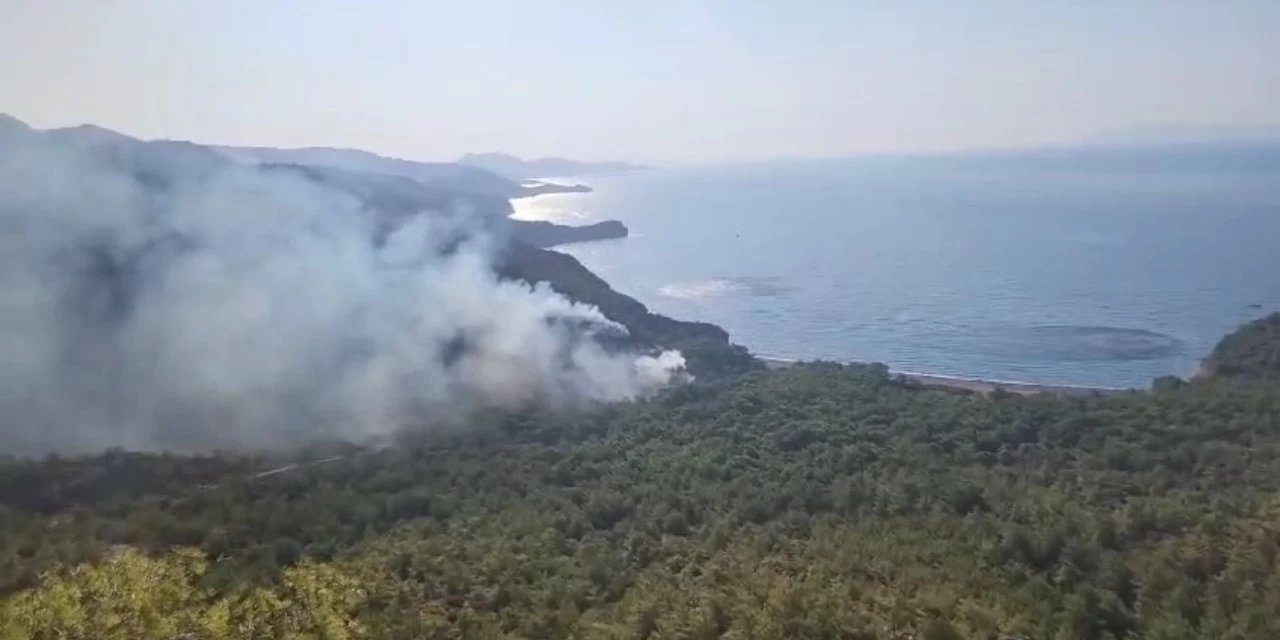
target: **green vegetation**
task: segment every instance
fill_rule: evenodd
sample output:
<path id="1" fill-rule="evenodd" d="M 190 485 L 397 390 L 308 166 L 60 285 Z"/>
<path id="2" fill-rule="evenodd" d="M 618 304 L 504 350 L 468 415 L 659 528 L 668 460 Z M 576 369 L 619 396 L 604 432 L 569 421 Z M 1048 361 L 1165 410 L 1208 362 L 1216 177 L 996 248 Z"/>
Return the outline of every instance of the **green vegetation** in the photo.
<path id="1" fill-rule="evenodd" d="M 1206 372 L 1216 376 L 1280 380 L 1280 311 L 1246 324 L 1222 340 L 1215 348 L 1205 363 Z"/>
<path id="2" fill-rule="evenodd" d="M 919 388 L 891 377 L 883 366 L 811 364 L 674 389 L 654 400 L 572 415 L 487 415 L 465 432 L 413 434 L 385 448 L 321 447 L 297 454 L 304 460 L 340 458 L 255 477 L 280 461 L 233 455 L 190 457 L 115 452 L 78 459 L 8 460 L 0 471 L 0 638 L 831 638 L 1240 639 L 1280 637 L 1280 387 L 1273 381 L 1213 377 L 1114 396 L 982 396 Z"/>
<path id="3" fill-rule="evenodd" d="M 710 323 L 681 321 L 651 312 L 641 303 L 612 289 L 608 284 L 585 267 L 572 256 L 515 242 L 504 252 L 498 272 L 501 277 L 522 280 L 531 284 L 546 283 L 555 291 L 577 302 L 594 306 L 610 319 L 627 327 L 631 344 L 642 347 L 659 347 L 680 350 L 686 358 L 689 371 L 702 380 L 723 378 L 752 369 L 757 365 L 745 348 L 730 343 L 728 334 L 721 328 Z"/>

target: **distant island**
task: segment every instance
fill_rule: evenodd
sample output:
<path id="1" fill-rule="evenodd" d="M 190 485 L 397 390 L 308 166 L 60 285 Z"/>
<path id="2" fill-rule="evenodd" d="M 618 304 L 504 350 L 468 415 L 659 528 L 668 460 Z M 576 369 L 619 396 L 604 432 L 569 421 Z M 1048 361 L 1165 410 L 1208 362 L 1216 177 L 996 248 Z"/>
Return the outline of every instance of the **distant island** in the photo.
<path id="1" fill-rule="evenodd" d="M 651 169 L 647 166 L 619 161 L 580 161 L 554 157 L 548 157 L 526 160 L 505 153 L 477 153 L 463 155 L 456 163 L 460 164 L 480 168 L 512 180 L 520 180 L 591 175 L 605 175 L 636 172 Z"/>
<path id="2" fill-rule="evenodd" d="M 569 185 L 537 181 L 529 181 L 520 185 L 520 192 L 514 195 L 515 198 L 530 197 L 540 195 L 564 193 L 588 193 L 593 191 L 592 187 L 582 184 L 569 184 Z"/>

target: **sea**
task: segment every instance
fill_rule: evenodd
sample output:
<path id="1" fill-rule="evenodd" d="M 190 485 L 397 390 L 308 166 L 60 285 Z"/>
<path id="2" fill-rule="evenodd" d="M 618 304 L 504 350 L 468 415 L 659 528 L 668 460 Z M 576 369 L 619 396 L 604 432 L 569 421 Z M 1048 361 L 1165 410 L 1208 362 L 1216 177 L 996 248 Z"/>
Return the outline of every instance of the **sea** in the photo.
<path id="1" fill-rule="evenodd" d="M 576 225 L 617 218 L 631 230 L 629 238 L 560 246 L 620 291 L 671 317 L 717 323 L 756 355 L 788 359 L 883 362 L 897 371 L 1044 384 L 1144 388 L 1161 375 L 1191 376 L 1218 339 L 1244 322 L 1280 308 L 1280 153 L 1277 149 L 1177 149 L 965 154 L 782 162 L 657 170 L 587 179 L 594 193 L 546 195 L 515 201 L 515 217 Z"/>

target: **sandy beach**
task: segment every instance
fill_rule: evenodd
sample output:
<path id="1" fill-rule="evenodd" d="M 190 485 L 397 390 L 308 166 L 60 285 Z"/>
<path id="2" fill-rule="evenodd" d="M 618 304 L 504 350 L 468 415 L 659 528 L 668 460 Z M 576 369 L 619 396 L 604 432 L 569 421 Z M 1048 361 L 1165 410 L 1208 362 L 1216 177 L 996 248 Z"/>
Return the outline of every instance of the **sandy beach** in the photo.
<path id="1" fill-rule="evenodd" d="M 892 370 L 891 374 L 896 378 L 925 387 L 958 390 L 986 395 L 998 390 L 1019 395 L 1033 395 L 1043 393 L 1066 395 L 1113 394 L 1129 392 L 1134 390 L 1122 388 L 1042 384 L 1014 381 L 994 380 Z M 757 357 L 771 369 L 784 368 L 797 364 L 796 360 L 773 357 Z"/>

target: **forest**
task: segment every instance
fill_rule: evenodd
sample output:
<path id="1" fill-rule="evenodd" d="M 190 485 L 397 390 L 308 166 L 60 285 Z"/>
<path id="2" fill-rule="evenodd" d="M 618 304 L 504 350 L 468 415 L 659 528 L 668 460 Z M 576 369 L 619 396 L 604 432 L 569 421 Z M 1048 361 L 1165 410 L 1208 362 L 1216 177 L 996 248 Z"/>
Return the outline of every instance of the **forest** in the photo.
<path id="1" fill-rule="evenodd" d="M 466 429 L 408 432 L 378 447 L 323 442 L 289 453 L 160 454 L 110 451 L 95 456 L 0 460 L 0 639 L 231 638 L 733 638 L 1160 640 L 1280 638 L 1280 337 L 1275 314 L 1225 338 L 1193 381 L 1162 377 L 1147 391 L 1091 396 L 976 394 L 918 387 L 880 366 L 813 363 L 773 371 L 756 368 L 671 389 L 655 398 L 571 413 L 478 414 Z"/>

